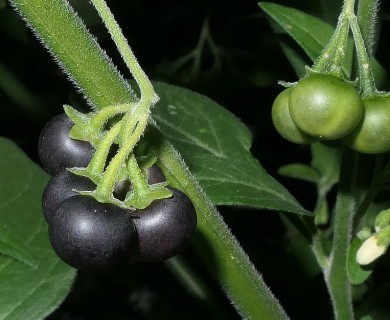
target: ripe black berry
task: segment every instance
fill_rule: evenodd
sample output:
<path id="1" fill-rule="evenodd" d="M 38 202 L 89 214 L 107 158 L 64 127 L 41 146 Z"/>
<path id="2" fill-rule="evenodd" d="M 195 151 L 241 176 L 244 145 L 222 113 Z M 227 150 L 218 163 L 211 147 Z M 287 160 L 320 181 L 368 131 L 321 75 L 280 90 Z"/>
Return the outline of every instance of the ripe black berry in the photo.
<path id="1" fill-rule="evenodd" d="M 45 125 L 41 132 L 38 143 L 38 153 L 43 166 L 48 172 L 54 175 L 70 167 L 86 167 L 93 156 L 95 150 L 89 142 L 76 140 L 70 138 L 69 133 L 74 123 L 68 118 L 66 114 L 60 114 L 56 116 Z"/>
<path id="2" fill-rule="evenodd" d="M 129 257 L 132 244 L 133 237 L 135 233 L 133 221 L 127 211 L 113 205 L 100 203 L 91 197 L 76 195 L 65 200 L 58 208 L 49 224 L 49 235 L 52 246 L 57 255 L 68 264 L 77 269 L 95 271 L 114 267 L 124 262 Z"/>
<path id="3" fill-rule="evenodd" d="M 94 190 L 96 186 L 92 181 L 87 178 L 73 174 L 65 169 L 58 174 L 51 178 L 44 190 L 42 196 L 42 207 L 44 216 L 47 222 L 51 222 L 50 221 L 58 207 L 64 200 L 78 194 L 72 190 L 83 191 L 90 191 Z"/>
<path id="4" fill-rule="evenodd" d="M 182 192 L 171 187 L 173 194 L 171 198 L 153 201 L 147 208 L 133 212 L 134 221 L 136 228 L 138 240 L 138 259 L 146 261 L 156 261 L 165 260 L 177 254 L 189 245 L 197 224 L 197 218 L 194 206 L 189 198 Z"/>

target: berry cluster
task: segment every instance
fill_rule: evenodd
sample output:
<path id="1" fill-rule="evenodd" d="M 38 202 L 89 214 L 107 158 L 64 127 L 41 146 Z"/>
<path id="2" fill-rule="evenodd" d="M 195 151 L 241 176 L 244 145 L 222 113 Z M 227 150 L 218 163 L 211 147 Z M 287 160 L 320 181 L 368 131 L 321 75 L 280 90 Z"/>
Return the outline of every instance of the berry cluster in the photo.
<path id="1" fill-rule="evenodd" d="M 326 74 L 313 74 L 299 81 L 294 87 L 285 89 L 276 98 L 272 107 L 272 120 L 277 131 L 286 139 L 295 143 L 306 144 L 318 141 L 340 141 L 339 145 L 343 144 L 355 150 L 363 153 L 376 154 L 390 151 L 390 98 L 386 96 L 378 96 L 362 99 L 359 93 L 352 84 Z"/>
<path id="2" fill-rule="evenodd" d="M 74 123 L 63 113 L 52 119 L 43 129 L 39 139 L 38 150 L 41 161 L 45 169 L 53 175 L 43 192 L 42 201 L 43 213 L 49 227 L 49 237 L 53 248 L 60 258 L 73 267 L 83 270 L 98 270 L 115 267 L 128 259 L 147 261 L 158 261 L 167 259 L 177 254 L 189 244 L 196 227 L 197 221 L 195 210 L 191 200 L 182 192 L 173 188 L 168 188 L 172 193 L 172 197 L 165 199 L 154 200 L 146 209 L 128 210 L 112 204 L 98 202 L 95 198 L 85 195 L 80 195 L 77 191 L 93 191 L 97 186 L 88 178 L 71 173 L 67 168 L 87 166 L 93 156 L 95 149 L 89 142 L 71 139 L 68 135 Z M 154 184 L 166 180 L 158 166 L 154 165 L 148 169 L 148 184 Z M 118 197 L 132 189 L 128 180 L 117 184 L 115 192 Z"/>

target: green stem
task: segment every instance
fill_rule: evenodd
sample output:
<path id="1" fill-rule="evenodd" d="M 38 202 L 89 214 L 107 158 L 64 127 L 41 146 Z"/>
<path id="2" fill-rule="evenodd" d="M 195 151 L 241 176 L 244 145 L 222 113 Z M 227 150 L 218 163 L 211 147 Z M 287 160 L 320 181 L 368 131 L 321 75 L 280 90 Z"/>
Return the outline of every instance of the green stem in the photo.
<path id="1" fill-rule="evenodd" d="M 149 110 L 159 99 L 155 92 L 152 84 L 138 62 L 112 13 L 104 0 L 91 0 L 107 28 L 118 50 L 121 54 L 131 74 L 132 74 L 140 89 L 141 97 L 138 103 L 123 117 L 122 122 L 119 144 L 120 149 L 118 153 L 118 159 L 125 160 L 124 156 L 121 155 L 126 152 L 123 150 L 128 150 L 128 154 L 131 153 L 135 145 L 134 141 L 138 142 L 146 127 L 148 121 L 144 121 L 149 117 Z M 102 188 L 98 187 L 97 192 L 103 194 L 107 193 L 112 184 L 112 177 L 117 175 L 111 172 L 113 167 L 118 160 L 113 159 L 113 164 L 106 169 L 110 171 L 107 175 L 103 176 L 102 183 Z M 130 180 L 134 187 L 134 192 L 138 191 L 137 186 L 137 181 Z M 144 190 L 145 186 L 141 183 L 138 187 L 140 190 Z M 136 161 L 135 157 L 131 157 L 131 160 Z"/>
<path id="2" fill-rule="evenodd" d="M 354 39 L 358 61 L 359 75 L 359 80 L 361 95 L 367 98 L 375 96 L 377 93 L 374 78 L 370 64 L 370 60 L 365 46 L 364 40 L 359 27 L 356 16 L 354 16 L 351 20 L 350 24 Z"/>
<path id="3" fill-rule="evenodd" d="M 198 215 L 198 225 L 194 244 L 199 254 L 211 272 L 219 281 L 222 287 L 242 317 L 246 319 L 256 319 L 279 320 L 288 319 L 286 314 L 261 277 L 254 268 L 249 259 L 216 210 L 207 198 L 195 179 L 191 175 L 187 168 L 183 164 L 182 159 L 169 143 L 159 137 L 159 133 L 155 132 L 157 138 L 153 139 L 161 143 L 157 145 L 151 145 L 158 159 L 159 165 L 172 186 L 183 190 L 191 199 L 195 205 Z"/>
<path id="4" fill-rule="evenodd" d="M 108 107 L 106 107 L 103 109 L 98 113 L 91 118 L 89 125 L 91 127 L 94 129 L 94 133 L 96 136 L 99 132 L 103 130 L 103 126 L 106 124 L 109 119 L 119 114 L 128 112 L 132 108 L 134 107 L 134 103 L 130 103 L 128 104 L 121 104 Z"/>
<path id="5" fill-rule="evenodd" d="M 128 103 L 134 100 L 130 86 L 117 71 L 111 61 L 103 51 L 88 31 L 83 23 L 65 0 L 11 0 L 10 2 L 33 29 L 34 32 L 40 39 L 53 56 L 55 60 L 65 71 L 73 82 L 84 94 L 92 105 L 96 108 L 100 109 L 108 105 Z M 97 77 L 96 74 L 104 75 L 104 77 Z M 109 89 L 110 94 L 106 94 Z"/>
<path id="6" fill-rule="evenodd" d="M 164 139 L 160 137 L 163 147 L 160 154 L 167 167 L 171 163 L 175 167 L 170 171 L 175 173 L 186 191 L 194 202 L 197 209 L 199 225 L 194 244 L 198 251 L 213 273 L 240 314 L 249 319 L 283 320 L 288 318 L 281 306 L 269 290 L 232 234 L 223 222 L 221 217 L 205 196 L 201 189 L 189 173 L 177 153 Z M 65 1 L 61 0 L 10 0 L 28 22 L 30 26 L 36 30 L 59 61 L 68 60 L 78 62 L 67 69 L 76 83 L 83 88 L 83 92 L 100 108 L 110 105 L 125 103 L 131 101 L 132 97 L 124 80 L 117 74 L 107 58 L 97 46 Z M 63 39 L 69 39 L 66 47 L 63 46 Z"/>
<path id="7" fill-rule="evenodd" d="M 377 36 L 375 26 L 377 22 L 378 17 L 378 13 L 379 1 L 377 0 L 359 0 L 358 10 L 357 14 L 358 22 L 367 51 L 368 55 L 371 56 L 372 54 L 376 36 Z"/>
<path id="8" fill-rule="evenodd" d="M 130 180 L 131 182 L 132 180 L 133 188 L 134 192 L 137 192 L 138 189 L 145 190 L 149 189 L 147 180 L 143 173 L 142 172 L 134 155 L 135 154 L 132 154 L 127 161 L 127 169 Z"/>
<path id="9" fill-rule="evenodd" d="M 71 170 L 74 174 L 84 175 L 91 179 L 95 184 L 99 183 L 102 177 L 104 169 L 110 149 L 119 133 L 120 123 L 116 123 L 104 137 L 100 142 L 94 154 L 94 155 L 86 169 L 80 169 L 76 168 Z"/>
<path id="10" fill-rule="evenodd" d="M 325 278 L 333 303 L 335 318 L 339 320 L 343 320 L 354 319 L 353 314 L 351 287 L 347 271 L 347 266 L 348 252 L 350 245 L 353 224 L 353 220 L 357 207 L 356 201 L 354 196 L 355 192 L 358 163 L 358 154 L 350 150 L 344 150 L 341 164 L 339 188 L 336 205 L 334 221 L 333 236 L 333 245 L 330 260 L 329 268 L 324 270 Z"/>
<path id="11" fill-rule="evenodd" d="M 128 139 L 133 135 L 133 130 L 137 123 L 139 123 L 141 118 L 149 118 L 150 108 L 152 101 L 147 97 L 141 97 L 140 101 L 128 112 L 125 115 L 122 120 L 121 132 L 119 142 L 120 146 L 126 144 Z M 137 138 L 138 141 L 144 131 L 140 131 L 139 135 Z M 143 130 L 146 128 L 147 123 L 145 123 Z"/>
<path id="12" fill-rule="evenodd" d="M 158 98 L 154 91 L 152 84 L 140 66 L 120 28 L 109 8 L 104 0 L 90 0 L 95 7 L 107 28 L 112 38 L 115 43 L 117 48 L 138 85 L 140 89 L 141 94 L 141 98 L 146 96 L 154 105 L 158 100 Z"/>
<path id="13" fill-rule="evenodd" d="M 101 200 L 111 199 L 113 190 L 115 185 L 118 172 L 121 170 L 122 166 L 125 162 L 127 157 L 132 151 L 142 133 L 143 133 L 147 123 L 147 117 L 143 117 L 136 126 L 133 133 L 126 142 L 126 144 L 122 146 L 117 153 L 112 159 L 106 169 L 94 193 L 97 199 L 103 199 Z M 122 122 L 117 124 L 122 127 Z"/>
<path id="14" fill-rule="evenodd" d="M 349 23 L 350 17 L 354 14 L 354 10 L 355 0 L 345 0 L 344 3 L 343 9 L 340 15 L 335 31 L 327 45 L 322 52 L 311 69 L 316 72 L 328 72 L 336 75 L 341 78 L 343 74 L 342 69 L 342 63 L 344 59 L 348 36 L 349 30 Z"/>

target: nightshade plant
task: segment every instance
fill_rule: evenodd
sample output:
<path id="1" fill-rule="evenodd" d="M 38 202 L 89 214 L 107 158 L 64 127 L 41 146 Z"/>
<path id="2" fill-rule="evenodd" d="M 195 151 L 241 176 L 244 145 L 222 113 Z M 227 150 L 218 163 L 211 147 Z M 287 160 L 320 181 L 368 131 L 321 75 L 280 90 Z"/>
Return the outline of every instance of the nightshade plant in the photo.
<path id="1" fill-rule="evenodd" d="M 76 272 L 56 257 L 50 245 L 45 218 L 49 225 L 50 242 L 60 257 L 73 266 L 86 271 L 115 266 L 128 260 L 154 261 L 169 258 L 187 246 L 197 224 L 188 261 L 178 255 L 164 263 L 195 297 L 208 303 L 213 316 L 228 319 L 226 307 L 217 299 L 206 278 L 210 276 L 218 282 L 240 317 L 248 319 L 289 319 L 291 309 L 299 318 L 322 319 L 320 314 L 298 311 L 277 295 L 284 291 L 269 288 L 256 268 L 262 263 L 253 264 L 216 210 L 215 205 L 241 206 L 278 212 L 296 251 L 295 260 L 306 260 L 307 274 L 314 275 L 321 273 L 328 295 L 316 304 L 330 306 L 334 319 L 388 319 L 390 312 L 380 301 L 388 295 L 388 287 L 375 277 L 375 264 L 386 263 L 386 250 L 390 242 L 390 204 L 387 193 L 390 170 L 389 119 L 390 97 L 387 92 L 378 91 L 375 83 L 382 85 L 385 71 L 374 58 L 378 0 L 345 0 L 335 28 L 320 20 L 295 9 L 264 2 L 260 6 L 270 19 L 276 31 L 291 36 L 313 62 L 308 64 L 301 57 L 299 49 L 282 40 L 282 49 L 299 76 L 296 83 L 281 81 L 282 88 L 272 107 L 272 119 L 276 129 L 286 140 L 309 147 L 313 155 L 310 165 L 295 162 L 279 168 L 279 174 L 315 183 L 318 193 L 314 210 L 306 210 L 285 187 L 269 175 L 249 151 L 252 143 L 251 133 L 235 116 L 207 97 L 186 89 L 161 82 L 151 82 L 137 61 L 110 10 L 104 0 L 91 0 L 134 81 L 128 81 L 121 75 L 67 0 L 9 0 L 12 6 L 25 21 L 87 101 L 89 110 L 81 112 L 77 102 L 64 106 L 65 115 L 60 116 L 70 133 L 62 135 L 42 134 L 39 143 L 39 151 L 44 167 L 55 175 L 50 182 L 47 174 L 29 160 L 15 144 L 3 137 L 0 141 L 1 164 L 0 181 L 11 181 L 0 186 L 0 280 L 0 319 L 43 319 L 53 312 L 69 293 Z M 225 58 L 213 40 L 208 18 L 206 18 L 195 50 L 177 61 L 176 67 L 181 67 L 193 58 L 192 72 L 199 72 L 202 52 L 207 43 L 216 61 L 211 68 L 218 68 Z M 54 137 L 78 143 L 86 158 L 71 157 L 65 147 L 58 154 L 51 151 L 49 143 Z M 150 228 L 157 207 L 165 225 Z M 290 268 L 287 279 L 293 284 L 296 269 Z M 176 243 L 177 230 L 184 230 L 185 238 Z M 189 264 L 201 261 L 201 272 Z M 311 292 L 302 295 L 306 300 L 316 295 Z M 207 274 L 205 281 L 197 272 Z M 272 261 L 276 254 L 263 259 Z M 0 82 L 3 90 L 9 88 Z"/>

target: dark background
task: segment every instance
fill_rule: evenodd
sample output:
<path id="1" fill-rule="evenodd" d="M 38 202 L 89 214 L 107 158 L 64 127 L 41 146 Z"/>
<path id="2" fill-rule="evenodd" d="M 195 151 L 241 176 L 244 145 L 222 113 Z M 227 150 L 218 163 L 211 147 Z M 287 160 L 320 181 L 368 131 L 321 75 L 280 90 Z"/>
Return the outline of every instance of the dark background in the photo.
<path id="1" fill-rule="evenodd" d="M 273 128 L 270 116 L 272 102 L 281 89 L 276 80 L 297 81 L 296 76 L 285 57 L 265 15 L 254 1 L 223 0 L 163 1 L 138 0 L 128 1 L 111 0 L 107 1 L 138 59 L 150 78 L 187 87 L 211 97 L 239 117 L 250 129 L 253 135 L 253 153 L 266 169 L 286 186 L 306 208 L 312 209 L 315 201 L 315 189 L 309 185 L 277 176 L 277 167 L 292 162 L 310 162 L 310 149 L 285 142 Z M 50 319 L 199 319 L 204 318 L 239 319 L 230 303 L 223 295 L 209 272 L 205 270 L 190 247 L 182 256 L 209 287 L 217 302 L 201 301 L 189 293 L 165 264 L 132 264 L 115 273 L 97 274 L 79 273 L 70 295 Z M 62 111 L 62 104 L 80 102 L 81 98 L 44 48 L 24 25 L 5 0 L 0 0 L 0 78 L 7 79 L 13 78 L 30 93 L 28 101 L 17 101 L 4 86 L 0 83 L 0 134 L 15 141 L 37 162 L 36 145 L 40 129 L 52 116 Z M 239 208 L 220 208 L 224 218 L 289 314 L 294 319 L 331 319 L 330 303 L 320 273 L 308 274 L 293 255 L 295 248 L 287 239 L 291 239 L 277 213 Z M 93 9 L 85 0 L 71 1 L 105 50 L 124 74 L 129 76 L 112 42 Z M 194 74 L 189 63 L 175 70 L 177 59 L 195 48 L 202 26 L 207 19 L 212 39 L 220 51 L 221 65 L 214 69 L 215 56 L 207 46 L 203 49 L 201 69 Z M 325 19 L 335 25 L 341 1 L 278 1 L 277 3 L 291 6 Z M 388 51 L 386 37 L 378 42 L 377 58 L 388 71 L 390 60 L 386 55 Z M 383 1 L 380 18 L 382 34 L 389 29 L 389 5 Z"/>

